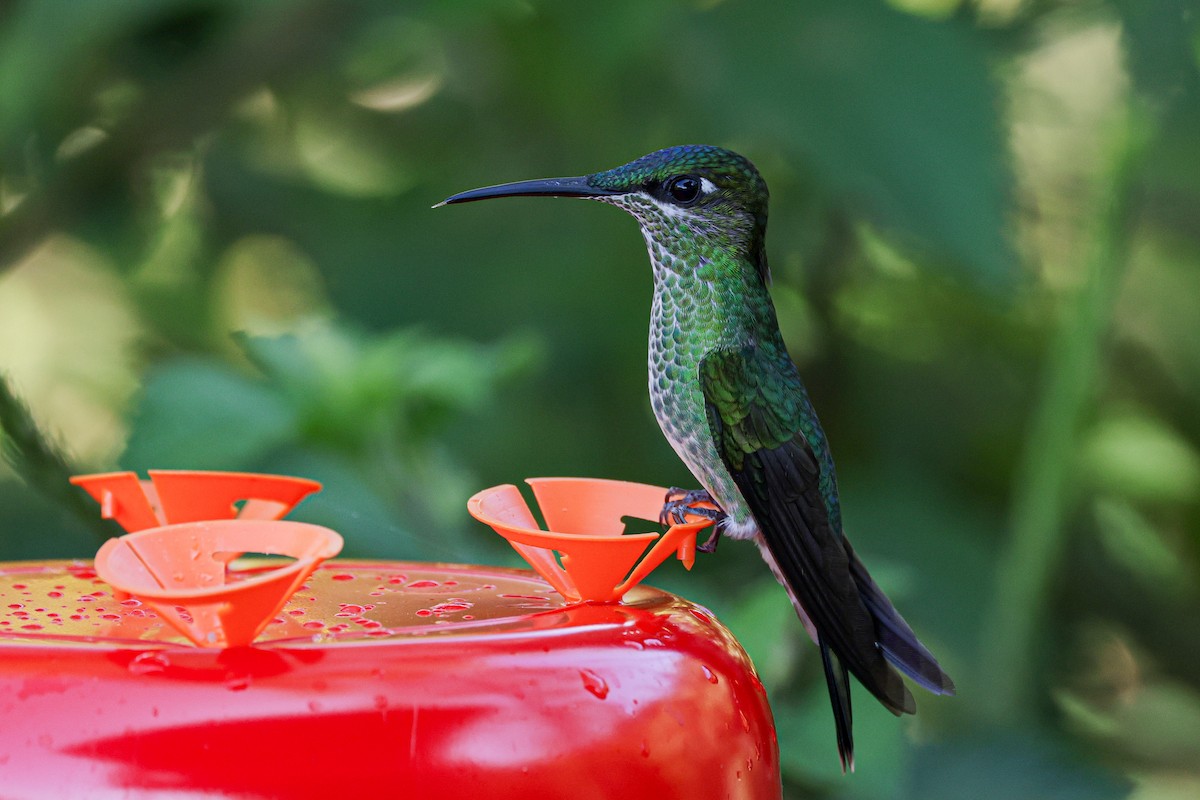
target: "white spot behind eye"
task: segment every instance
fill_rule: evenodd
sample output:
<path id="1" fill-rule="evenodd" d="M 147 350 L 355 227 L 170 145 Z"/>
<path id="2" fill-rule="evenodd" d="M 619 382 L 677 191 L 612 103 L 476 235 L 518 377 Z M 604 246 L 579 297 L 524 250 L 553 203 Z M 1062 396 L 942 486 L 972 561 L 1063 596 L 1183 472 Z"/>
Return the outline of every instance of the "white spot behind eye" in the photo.
<path id="1" fill-rule="evenodd" d="M 715 192 L 718 187 L 705 177 L 700 177 L 700 182 L 703 193 L 708 194 Z"/>

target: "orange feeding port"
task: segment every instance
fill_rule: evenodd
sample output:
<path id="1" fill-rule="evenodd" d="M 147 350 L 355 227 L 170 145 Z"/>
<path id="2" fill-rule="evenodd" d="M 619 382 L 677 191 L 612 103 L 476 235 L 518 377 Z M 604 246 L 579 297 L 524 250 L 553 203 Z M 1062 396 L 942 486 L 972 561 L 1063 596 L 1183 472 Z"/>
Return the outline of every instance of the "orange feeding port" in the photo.
<path id="1" fill-rule="evenodd" d="M 139 599 L 198 646 L 229 647 L 250 644 L 321 562 L 336 555 L 344 545 L 341 536 L 327 528 L 297 522 L 218 520 L 157 527 L 108 540 L 96 555 L 95 568 L 100 578 L 119 591 Z M 240 580 L 229 580 L 236 574 L 228 571 L 228 554 L 251 552 L 290 557 L 292 562 Z"/>
<path id="2" fill-rule="evenodd" d="M 305 498 L 321 489 L 320 482 L 298 477 L 246 473 L 172 470 L 149 470 L 149 480 L 140 480 L 134 472 L 118 472 L 75 476 L 70 481 L 86 491 L 100 504 L 102 517 L 116 520 L 126 531 L 131 532 L 168 524 L 232 518 L 270 520 L 281 519 Z"/>
<path id="3" fill-rule="evenodd" d="M 528 480 L 548 529 L 541 529 L 517 486 L 509 484 L 491 488 L 474 495 L 468 502 L 469 513 L 507 539 L 517 552 L 564 597 L 573 601 L 616 601 L 673 554 L 689 569 L 693 566 L 697 533 L 714 522 L 700 516 L 670 527 L 666 533 L 625 533 L 624 517 L 647 521 L 659 519 L 667 492 L 666 488 L 622 481 L 581 478 L 532 478 Z"/>
<path id="4" fill-rule="evenodd" d="M 249 644 L 321 562 L 338 554 L 344 543 L 336 532 L 318 526 L 277 520 L 322 486 L 316 481 L 295 477 L 244 473 L 152 470 L 148 481 L 140 481 L 133 471 L 79 476 L 71 479 L 100 503 L 102 517 L 114 519 L 132 533 L 106 542 L 96 555 L 95 568 L 100 577 L 118 591 L 137 598 L 198 646 L 230 647 Z M 227 564 L 247 552 L 290 558 L 291 562 L 237 581 Z"/>

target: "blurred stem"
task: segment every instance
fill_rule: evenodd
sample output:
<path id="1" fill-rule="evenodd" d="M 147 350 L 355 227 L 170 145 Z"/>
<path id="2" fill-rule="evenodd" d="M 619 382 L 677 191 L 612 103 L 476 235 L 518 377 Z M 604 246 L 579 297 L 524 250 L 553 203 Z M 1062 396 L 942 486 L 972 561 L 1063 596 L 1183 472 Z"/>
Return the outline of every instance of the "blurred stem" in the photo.
<path id="1" fill-rule="evenodd" d="M 1051 581 L 1057 573 L 1066 537 L 1064 521 L 1081 424 L 1092 403 L 1101 374 L 1103 347 L 1129 247 L 1129 228 L 1135 204 L 1137 164 L 1147 138 L 1136 120 L 1130 120 L 1116 140 L 1106 178 L 1109 189 L 1098 218 L 1094 240 L 1080 285 L 1068 301 L 1049 353 L 1041 392 L 1016 476 L 1012 508 L 1011 537 L 1000 555 L 992 607 L 983 627 L 981 697 L 993 722 L 1014 723 L 1031 713 L 1036 683 L 1035 668 L 1045 661 L 1037 656 L 1039 623 L 1046 618 L 1045 608 Z"/>
<path id="2" fill-rule="evenodd" d="M 29 487 L 41 493 L 52 505 L 70 512 L 96 534 L 100 541 L 123 533 L 113 522 L 101 518 L 98 507 L 79 489 L 69 483 L 69 479 L 75 472 L 62 454 L 35 422 L 27 405 L 15 392 L 6 376 L 0 375 L 0 452 L 16 473 Z"/>

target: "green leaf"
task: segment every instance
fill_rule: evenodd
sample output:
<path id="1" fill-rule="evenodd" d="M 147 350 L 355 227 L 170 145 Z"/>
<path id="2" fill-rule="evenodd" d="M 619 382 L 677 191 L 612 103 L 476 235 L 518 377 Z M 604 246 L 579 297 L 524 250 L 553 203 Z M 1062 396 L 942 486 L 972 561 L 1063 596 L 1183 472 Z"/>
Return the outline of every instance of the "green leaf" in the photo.
<path id="1" fill-rule="evenodd" d="M 789 160 L 810 162 L 825 183 L 852 206 L 873 205 L 876 218 L 908 240 L 949 257 L 979 283 L 1001 286 L 1012 278 L 1015 259 L 1004 232 L 1008 225 L 1010 178 L 1005 167 L 1006 150 L 996 85 L 989 75 L 986 49 L 976 34 L 963 24 L 932 22 L 898 12 L 882 3 L 848 3 L 837 0 L 810 0 L 804 3 L 725 4 L 707 19 L 703 40 L 671 51 L 686 54 L 698 102 L 727 119 L 732 136 L 744 136 L 748 128 L 787 144 Z M 765 31 L 770 31 L 771 47 L 763 48 Z"/>
<path id="2" fill-rule="evenodd" d="M 295 422 L 293 413 L 274 391 L 262 384 L 223 367 L 197 360 L 188 359 L 173 362 L 150 372 L 135 417 L 134 427 L 121 462 L 125 468 L 139 470 L 150 468 L 234 469 L 246 467 L 291 436 Z"/>
<path id="3" fill-rule="evenodd" d="M 753 585 L 745 596 L 740 599 L 732 613 L 726 615 L 723 620 L 743 646 L 768 690 L 773 691 L 782 686 L 794 669 L 797 659 L 797 645 L 806 646 L 807 636 L 803 632 L 796 634 L 801 626 L 783 588 L 775 580 L 767 578 Z"/>
<path id="4" fill-rule="evenodd" d="M 794 781 L 823 784 L 839 789 L 839 796 L 872 800 L 889 800 L 895 796 L 897 775 L 902 774 L 910 754 L 905 742 L 905 732 L 914 722 L 898 719 L 873 700 L 856 682 L 852 684 L 856 764 L 853 778 L 843 777 L 837 753 L 835 731 L 824 679 L 818 681 L 799 703 L 772 703 L 779 737 L 781 766 L 787 778 Z"/>
<path id="5" fill-rule="evenodd" d="M 1017 797 L 1044 800 L 1117 800 L 1128 796 L 1131 788 L 1128 782 L 1103 767 L 1083 761 L 1059 744 L 1031 730 L 976 738 L 960 737 L 951 742 L 929 744 L 916 749 L 909 783 L 899 795 L 904 800 L 1012 800 Z"/>

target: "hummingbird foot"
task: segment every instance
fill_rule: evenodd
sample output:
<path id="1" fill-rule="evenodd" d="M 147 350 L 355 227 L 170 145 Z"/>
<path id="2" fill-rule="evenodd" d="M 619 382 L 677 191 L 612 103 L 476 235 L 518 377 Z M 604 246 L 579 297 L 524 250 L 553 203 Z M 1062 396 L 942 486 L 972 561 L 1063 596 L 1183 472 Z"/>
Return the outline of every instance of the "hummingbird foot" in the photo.
<path id="1" fill-rule="evenodd" d="M 723 531 L 723 515 L 718 520 L 707 540 L 702 544 L 696 546 L 696 551 L 708 554 L 715 553 Z"/>
<path id="2" fill-rule="evenodd" d="M 697 516 L 713 520 L 717 523 L 708 539 L 696 548 L 699 552 L 714 553 L 721 534 L 721 528 L 726 516 L 707 491 L 702 489 L 690 490 L 671 486 L 664 499 L 664 505 L 658 519 L 663 526 L 686 523 L 688 516 Z"/>

